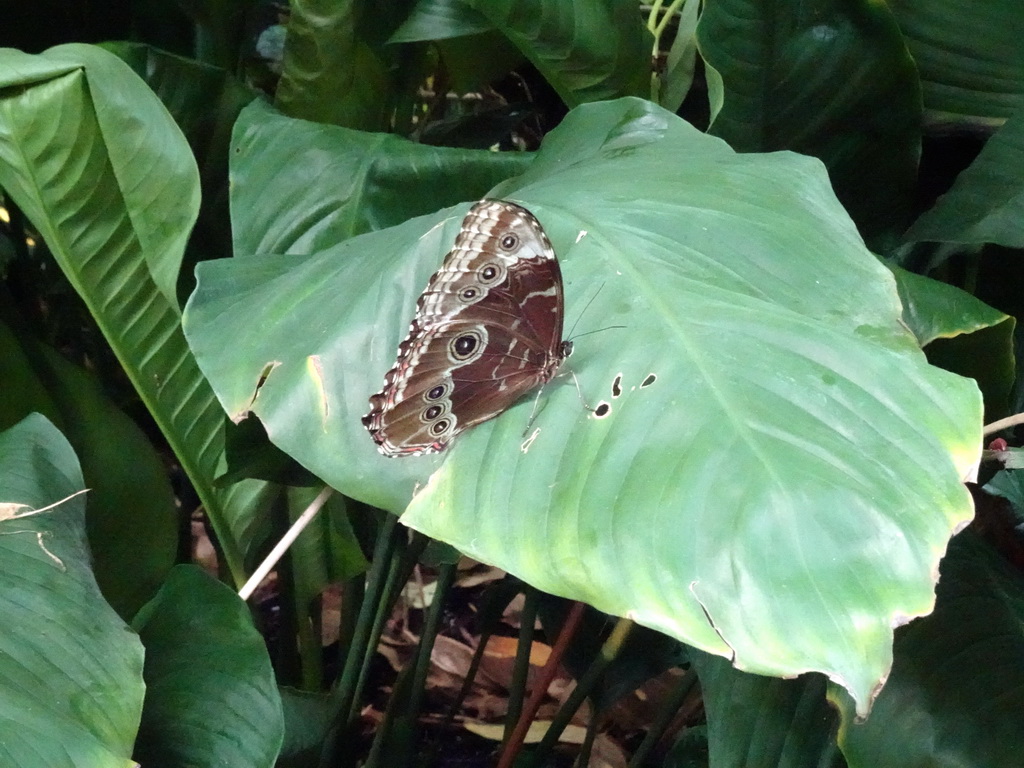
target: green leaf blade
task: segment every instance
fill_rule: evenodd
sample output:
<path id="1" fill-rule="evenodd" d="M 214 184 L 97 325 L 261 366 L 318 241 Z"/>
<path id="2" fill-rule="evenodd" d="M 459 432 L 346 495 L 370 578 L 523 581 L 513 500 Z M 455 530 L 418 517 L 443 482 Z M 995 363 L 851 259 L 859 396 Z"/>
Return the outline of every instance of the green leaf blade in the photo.
<path id="1" fill-rule="evenodd" d="M 1024 609 L 1021 573 L 970 528 L 954 538 L 942 563 L 935 612 L 899 629 L 894 648 L 895 658 L 892 673 L 867 722 L 857 722 L 848 697 L 834 693 L 829 697 L 837 704 L 844 721 L 839 733 L 839 743 L 851 766 L 898 765 L 934 765 L 1009 766 L 1018 760 L 1019 713 L 1024 702 L 1024 636 L 1021 631 Z"/>
<path id="2" fill-rule="evenodd" d="M 291 7 L 282 64 L 282 71 L 276 92 L 276 103 L 282 110 L 295 117 L 370 131 L 383 129 L 387 124 L 392 72 L 382 50 L 367 44 L 368 30 L 360 25 L 360 5 L 354 2 L 324 2 L 320 0 L 300 0 Z M 383 24 L 383 14 L 378 14 L 378 22 Z"/>
<path id="3" fill-rule="evenodd" d="M 579 339 L 566 365 L 576 375 L 584 401 L 611 408 L 602 419 L 586 410 L 567 375 L 546 386 L 532 425 L 530 397 L 460 437 L 444 455 L 414 459 L 381 459 L 359 421 L 407 330 L 417 297 L 455 238 L 467 205 L 358 237 L 305 257 L 243 259 L 204 266 L 185 315 L 196 355 L 228 410 L 253 408 L 276 444 L 345 494 L 398 511 L 408 504 L 402 522 L 545 589 L 633 619 L 716 654 L 733 655 L 742 669 L 781 676 L 819 670 L 852 690 L 863 712 L 890 663 L 892 626 L 931 609 L 934 572 L 949 537 L 974 511 L 960 480 L 978 463 L 982 406 L 974 383 L 930 367 L 905 325 L 893 276 L 868 250 L 832 193 L 820 162 L 788 153 L 741 155 L 647 102 L 627 99 L 575 109 L 549 138 L 525 173 L 489 193 L 526 204 L 544 224 L 563 265 L 567 322 L 582 332 L 624 325 Z M 253 349 L 225 349 L 216 335 L 251 324 L 255 315 L 270 318 Z"/>
<path id="4" fill-rule="evenodd" d="M 358 234 L 388 227 L 464 200 L 478 198 L 498 182 L 525 169 L 534 158 L 529 153 L 505 153 L 426 146 L 388 134 L 359 132 L 336 126 L 320 125 L 287 117 L 258 101 L 242 111 L 234 129 L 232 145 L 232 189 L 231 206 L 235 255 L 261 253 L 312 253 Z M 315 176 L 319 182 L 313 186 L 308 181 Z"/>
<path id="5" fill-rule="evenodd" d="M 119 361 L 191 479 L 221 539 L 227 564 L 239 583 L 244 582 L 243 554 L 227 527 L 225 510 L 231 503 L 231 493 L 214 490 L 213 483 L 223 451 L 224 416 L 181 333 L 179 309 L 171 286 L 157 282 L 176 274 L 194 211 L 190 208 L 198 193 L 198 179 L 189 147 L 160 102 L 116 56 L 90 46 L 66 46 L 33 58 L 11 50 L 0 51 L 0 73 L 10 62 L 12 81 L 28 69 L 36 74 L 33 83 L 0 99 L 0 182 L 41 233 L 62 270 L 83 299 Z M 119 103 L 118 89 L 126 89 L 134 100 L 126 119 L 145 127 L 121 132 L 105 124 Z M 168 180 L 159 194 L 146 193 L 143 176 Z M 140 165 L 127 173 L 121 165 L 133 159 Z M 152 232 L 138 225 L 138 221 L 157 222 Z M 162 260 L 156 269 L 151 265 L 154 258 Z"/>
<path id="6" fill-rule="evenodd" d="M 626 96 L 646 96 L 650 90 L 650 60 L 653 39 L 641 20 L 640 9 L 630 0 L 500 0 L 466 0 L 466 5 L 482 14 L 500 31 L 504 33 L 538 69 L 570 108 L 584 103 Z"/>
<path id="7" fill-rule="evenodd" d="M 93 374 L 72 364 L 56 351 L 0 322 L 0 378 L 13 388 L 21 386 L 33 398 L 5 397 L 0 408 L 0 427 L 18 422 L 35 409 L 58 422 L 81 459 L 81 468 L 90 492 L 87 499 L 89 544 L 93 555 L 93 569 L 105 597 L 121 616 L 129 619 L 153 593 L 171 568 L 177 549 L 178 517 L 172 489 L 163 462 L 138 426 L 111 402 Z"/>
<path id="8" fill-rule="evenodd" d="M 1013 117 L 989 140 L 973 163 L 958 176 L 952 188 L 915 222 L 904 236 L 906 242 L 927 241 L 973 244 L 992 243 L 1012 248 L 1024 248 L 1024 175 L 1020 170 L 1024 165 L 1024 113 Z"/>
<path id="9" fill-rule="evenodd" d="M 802 766 L 846 768 L 834 739 L 839 716 L 825 699 L 827 683 L 820 675 L 808 675 L 793 679 L 781 680 L 738 672 L 724 659 L 699 652 L 692 652 L 693 667 L 698 671 L 703 699 L 708 716 L 708 751 L 715 766 L 758 768 L 798 768 Z"/>
<path id="10" fill-rule="evenodd" d="M 147 648 L 145 675 L 148 691 L 135 758 L 144 764 L 179 765 L 215 765 L 242 768 L 271 768 L 283 741 L 283 712 L 264 641 L 253 626 L 248 608 L 232 591 L 194 566 L 177 566 L 157 596 L 139 614 L 133 622 Z"/>
<path id="11" fill-rule="evenodd" d="M 0 636 L 0 677 L 4 682 L 0 703 L 0 754 L 7 764 L 33 768 L 84 768 L 88 766 L 123 768 L 128 765 L 142 709 L 142 645 L 102 598 L 90 567 L 90 556 L 85 541 L 84 496 L 70 497 L 84 487 L 77 460 L 69 444 L 45 418 L 35 413 L 0 435 L 0 485 L 3 489 L 4 514 L 0 519 L 0 610 L 9 624 Z M 9 510 L 8 504 L 27 505 Z"/>
<path id="12" fill-rule="evenodd" d="M 1015 319 L 991 307 L 959 288 L 895 267 L 893 271 L 904 308 L 903 318 L 927 352 L 930 362 L 946 370 L 975 379 L 984 396 L 986 423 L 1008 414 L 1010 395 L 1016 376 L 1016 364 L 1013 339 L 1016 325 Z"/>
<path id="13" fill-rule="evenodd" d="M 1024 51 L 1018 43 L 1024 25 L 1024 6 L 1015 0 L 994 0 L 982 4 L 970 3 L 960 0 L 894 0 L 888 4 L 907 40 L 907 46 L 921 72 L 924 104 L 931 122 L 989 125 L 1018 111 L 1024 100 Z"/>
<path id="14" fill-rule="evenodd" d="M 818 157 L 827 165 L 837 195 L 870 243 L 888 248 L 908 225 L 913 203 L 920 146 L 921 98 L 917 71 L 890 10 L 883 4 L 824 2 L 813 5 L 774 4 L 745 0 L 723 0 L 707 5 L 698 25 L 699 50 L 707 63 L 709 87 L 714 105 L 710 132 L 727 140 L 738 151 L 768 151 L 787 149 Z"/>
<path id="15" fill-rule="evenodd" d="M 67 62 L 87 69 L 91 87 L 90 95 L 99 132 L 104 142 L 117 149 L 108 153 L 108 161 L 129 219 L 133 236 L 137 239 L 153 281 L 173 308 L 177 309 L 176 284 L 183 250 L 199 208 L 199 175 L 181 131 L 140 79 L 133 77 L 126 63 L 94 46 L 70 44 L 50 49 L 44 56 L 55 62 Z M 147 117 L 139 120 L 135 114 L 144 103 L 142 112 Z M 172 195 L 176 204 L 172 208 L 165 203 Z M 154 168 L 162 169 L 160 173 L 152 173 Z"/>
<path id="16" fill-rule="evenodd" d="M 493 25 L 478 11 L 474 10 L 461 0 L 418 0 L 409 15 L 390 38 L 390 43 L 448 40 L 493 31 Z"/>

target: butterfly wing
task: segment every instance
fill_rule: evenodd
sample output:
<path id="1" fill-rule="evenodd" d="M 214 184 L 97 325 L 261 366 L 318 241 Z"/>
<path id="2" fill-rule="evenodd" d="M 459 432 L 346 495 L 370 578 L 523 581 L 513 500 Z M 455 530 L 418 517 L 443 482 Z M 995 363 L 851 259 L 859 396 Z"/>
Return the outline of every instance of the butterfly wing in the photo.
<path id="1" fill-rule="evenodd" d="M 563 304 L 561 276 L 555 254 L 540 224 L 525 208 L 502 201 L 484 201 L 475 205 L 466 217 L 456 243 L 420 297 L 408 337 L 400 344 L 396 363 L 386 375 L 384 389 L 370 398 L 371 410 L 362 420 L 383 454 L 391 456 L 411 455 L 442 450 L 459 432 L 505 411 L 524 393 L 552 377 L 563 357 L 561 340 Z"/>

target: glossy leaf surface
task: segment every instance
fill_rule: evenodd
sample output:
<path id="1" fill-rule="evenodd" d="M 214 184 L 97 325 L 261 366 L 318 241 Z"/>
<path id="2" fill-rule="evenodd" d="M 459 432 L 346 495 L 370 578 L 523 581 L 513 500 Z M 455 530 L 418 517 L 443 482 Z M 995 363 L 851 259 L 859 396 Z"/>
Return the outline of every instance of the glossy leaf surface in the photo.
<path id="1" fill-rule="evenodd" d="M 123 242 L 130 239 L 139 256 L 139 267 L 148 272 L 148 278 L 177 312 L 175 286 L 183 248 L 199 205 L 198 176 L 181 132 L 149 90 L 118 58 L 92 46 L 69 44 L 33 57 L 11 49 L 0 50 L 0 87 L 16 85 L 25 88 L 8 91 L 0 102 L 4 114 L 0 126 L 0 161 L 9 166 L 0 177 L 0 182 L 30 215 L 53 194 L 70 194 L 73 200 L 84 195 L 73 188 L 87 175 L 96 184 L 88 201 L 120 206 L 125 213 L 122 227 L 106 222 L 106 232 L 87 232 L 81 229 L 91 210 L 63 218 L 58 222 L 73 229 L 58 236 L 54 222 L 31 217 L 43 236 L 58 243 L 105 236 Z M 37 200 L 33 187 L 45 180 L 53 187 Z M 173 195 L 174 206 L 166 205 Z"/>
<path id="2" fill-rule="evenodd" d="M 244 109 L 234 129 L 232 159 L 232 226 L 236 256 L 258 253 L 312 253 L 356 235 L 401 223 L 411 217 L 436 211 L 438 207 L 482 196 L 499 181 L 525 169 L 533 159 L 528 153 L 500 153 L 424 146 L 396 136 L 363 132 L 286 118 L 260 102 Z"/>
<path id="3" fill-rule="evenodd" d="M 383 60 L 380 49 L 368 43 L 369 32 L 385 23 L 387 4 L 371 9 L 354 0 L 324 2 L 320 0 L 296 0 L 290 5 L 281 74 L 276 91 L 276 103 L 285 113 L 301 118 L 366 130 L 382 130 L 388 122 L 387 106 L 390 95 L 389 61 Z M 363 15 L 372 18 L 373 25 L 361 25 Z"/>
<path id="4" fill-rule="evenodd" d="M 876 703 L 872 715 L 864 724 L 851 724 L 840 731 L 839 742 L 851 768 L 872 768 L 883 765 L 919 766 L 938 765 L 965 765 L 989 768 L 1014 765 L 1019 759 L 1020 710 L 1024 707 L 1024 599 L 1024 582 L 1018 569 L 1011 567 L 974 532 L 966 531 L 951 542 L 948 556 L 942 561 L 935 613 L 898 630 L 894 651 L 895 661 L 891 675 Z M 838 697 L 848 724 L 853 720 L 849 699 Z"/>
<path id="5" fill-rule="evenodd" d="M 737 667 L 769 675 L 821 670 L 853 692 L 862 710 L 889 666 L 892 625 L 931 610 L 933 574 L 951 531 L 973 514 L 961 480 L 978 460 L 981 400 L 973 383 L 931 367 L 906 329 L 891 274 L 866 250 L 817 162 L 793 154 L 741 155 L 645 101 L 622 100 L 575 110 L 549 138 L 526 173 L 491 192 L 529 206 L 545 226 L 559 255 L 566 284 L 566 322 L 581 332 L 622 325 L 578 340 L 569 362 L 586 402 L 610 408 L 602 419 L 586 411 L 568 375 L 547 386 L 531 427 L 529 399 L 460 437 L 447 455 L 397 461 L 380 458 L 359 421 L 404 335 L 418 294 L 452 242 L 468 205 L 358 237 L 311 256 L 250 258 L 204 264 L 186 314 L 185 331 L 228 413 L 257 412 L 274 442 L 344 493 L 398 512 L 411 502 L 402 521 L 548 590 L 633 619 L 716 654 L 735 653 Z M 247 339 L 225 349 L 224 333 Z"/>
<path id="6" fill-rule="evenodd" d="M 237 595 L 196 566 L 184 565 L 176 567 L 156 597 L 141 610 L 133 623 L 146 646 L 145 675 L 147 694 L 135 757 L 142 765 L 157 764 L 164 766 L 224 766 L 228 768 L 271 768 L 283 741 L 283 713 L 266 646 L 253 625 L 249 609 Z"/>
<path id="7" fill-rule="evenodd" d="M 85 540 L 85 504 L 83 479 L 74 452 L 62 435 L 41 415 L 33 414 L 0 435 L 0 612 L 5 624 L 0 636 L 0 764 L 25 768 L 128 768 L 141 713 L 144 688 L 142 678 L 143 648 L 137 637 L 102 598 L 90 567 L 90 556 Z"/>
<path id="8" fill-rule="evenodd" d="M 0 184 L 41 233 L 61 269 L 83 300 L 191 480 L 220 534 L 227 565 L 241 582 L 244 553 L 228 525 L 231 518 L 245 514 L 239 506 L 248 490 L 241 484 L 225 489 L 213 488 L 223 450 L 224 417 L 183 338 L 175 289 L 182 250 L 195 214 L 199 188 L 195 162 L 183 136 L 158 99 L 119 58 L 99 48 L 67 44 L 33 57 L 10 49 L 0 50 L 0 87 L 13 85 L 0 91 Z"/>
<path id="9" fill-rule="evenodd" d="M 895 267 L 893 271 L 904 308 L 903 318 L 925 350 L 931 363 L 948 370 L 975 379 L 984 396 L 986 423 L 1008 414 L 1010 396 L 1016 373 L 1014 346 L 1015 318 L 997 310 L 957 287 Z"/>
<path id="10" fill-rule="evenodd" d="M 836 743 L 837 713 L 825 699 L 826 681 L 819 675 L 806 675 L 795 679 L 783 680 L 739 672 L 731 667 L 726 659 L 695 652 L 692 661 L 699 674 L 704 705 L 708 718 L 708 743 L 710 763 L 718 768 L 802 768 L 806 766 L 846 768 Z"/>
<path id="11" fill-rule="evenodd" d="M 1024 112 L 1008 121 L 985 145 L 978 157 L 958 177 L 952 188 L 929 210 L 919 218 L 905 235 L 907 241 L 934 241 L 970 244 L 991 243 L 1016 248 L 1024 247 L 1024 141 Z"/>
<path id="12" fill-rule="evenodd" d="M 479 34 L 493 30 L 493 25 L 478 11 L 474 10 L 461 0 L 417 0 L 409 15 L 388 41 L 392 43 L 444 40 Z"/>
<path id="13" fill-rule="evenodd" d="M 1024 5 L 1016 0 L 989 0 L 979 3 L 968 0 L 890 0 L 887 5 L 898 21 L 921 75 L 925 107 L 932 122 L 990 123 L 1015 113 L 1024 102 L 1024 48 L 1019 44 L 1024 27 Z"/>
<path id="14" fill-rule="evenodd" d="M 920 89 L 916 69 L 893 17 L 884 4 L 832 0 L 810 3 L 771 3 L 760 0 L 719 0 L 707 4 L 698 26 L 699 49 L 706 62 L 713 121 L 710 130 L 739 151 L 769 151 L 787 149 L 819 157 L 828 168 L 836 194 L 869 242 L 879 248 L 892 244 L 909 222 L 920 147 Z"/>
<path id="15" fill-rule="evenodd" d="M 479 12 L 516 45 L 558 93 L 570 108 L 585 103 L 624 96 L 646 96 L 650 89 L 650 55 L 653 39 L 643 24 L 637 4 L 631 0 L 464 0 L 467 6 Z"/>

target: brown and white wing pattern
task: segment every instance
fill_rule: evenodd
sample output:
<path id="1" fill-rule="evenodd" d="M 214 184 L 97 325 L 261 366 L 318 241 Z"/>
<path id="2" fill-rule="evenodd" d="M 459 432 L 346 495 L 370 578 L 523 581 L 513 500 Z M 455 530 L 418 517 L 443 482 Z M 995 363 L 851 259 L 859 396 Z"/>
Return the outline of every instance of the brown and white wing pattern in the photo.
<path id="1" fill-rule="evenodd" d="M 466 216 L 454 246 L 420 296 L 407 338 L 400 344 L 395 365 L 387 372 L 383 389 L 370 398 L 371 410 L 362 420 L 382 453 L 389 456 L 416 455 L 443 450 L 459 432 L 500 414 L 531 389 L 551 379 L 572 345 L 561 340 L 563 324 L 563 291 L 559 266 L 551 245 L 539 222 L 528 210 L 510 202 L 487 199 L 474 205 Z"/>

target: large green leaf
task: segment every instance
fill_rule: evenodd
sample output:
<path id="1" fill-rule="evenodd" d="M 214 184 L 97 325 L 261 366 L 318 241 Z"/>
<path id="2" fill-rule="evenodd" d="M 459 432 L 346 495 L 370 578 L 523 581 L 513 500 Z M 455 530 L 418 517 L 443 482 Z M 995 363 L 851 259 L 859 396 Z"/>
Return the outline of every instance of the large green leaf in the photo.
<path id="1" fill-rule="evenodd" d="M 422 146 L 402 138 L 301 121 L 282 116 L 262 103 L 254 103 L 242 112 L 235 127 L 232 155 L 232 221 L 236 256 L 257 253 L 308 253 L 325 248 L 360 233 L 396 225 L 411 217 L 433 212 L 439 207 L 482 196 L 498 182 L 526 168 L 532 155 Z"/>
<path id="2" fill-rule="evenodd" d="M 31 216 L 49 197 L 35 188 L 44 180 L 59 179 L 50 195 L 64 193 L 84 177 L 94 174 L 104 182 L 91 196 L 93 202 L 119 206 L 124 211 L 124 230 L 109 226 L 105 237 L 122 241 L 130 235 L 149 279 L 177 312 L 175 286 L 182 252 L 200 202 L 195 167 L 180 131 L 143 83 L 118 58 L 89 45 L 59 46 L 35 57 L 9 49 L 0 49 L 0 87 L 21 86 L 2 95 L 3 121 L 0 125 L 0 184 L 19 203 L 49 243 L 53 240 L 75 240 L 76 231 L 57 238 L 58 222 L 40 221 Z M 62 219 L 59 224 L 81 226 L 82 221 Z M 98 145 L 107 150 L 101 156 L 94 148 Z M 61 102 L 66 110 L 53 109 Z"/>
<path id="3" fill-rule="evenodd" d="M 399 512 L 410 503 L 402 521 L 550 592 L 581 599 L 717 654 L 734 654 L 737 667 L 773 675 L 821 670 L 853 692 L 862 711 L 888 668 L 893 624 L 932 609 L 934 571 L 952 530 L 972 516 L 971 500 L 959 481 L 979 460 L 981 403 L 974 383 L 930 367 L 903 323 L 892 274 L 865 249 L 816 161 L 792 154 L 740 155 L 650 103 L 628 99 L 577 109 L 551 134 L 526 173 L 492 191 L 530 206 L 545 225 L 563 264 L 568 322 L 583 331 L 622 325 L 579 340 L 568 363 L 588 404 L 609 406 L 602 419 L 585 411 L 571 379 L 562 376 L 544 390 L 531 445 L 522 441 L 532 407 L 528 399 L 461 437 L 447 455 L 397 460 L 379 458 L 359 421 L 405 333 L 418 294 L 454 238 L 467 205 L 348 240 L 313 256 L 238 259 L 200 265 L 198 287 L 185 312 L 185 328 L 199 361 L 229 413 L 257 412 L 273 441 L 343 493 Z M 224 346 L 224 334 L 247 342 Z"/>
<path id="4" fill-rule="evenodd" d="M 643 23 L 639 8 L 634 0 L 464 0 L 466 5 L 479 12 L 511 40 L 537 68 L 568 106 L 623 96 L 644 96 L 650 93 L 650 58 L 653 40 Z"/>
<path id="5" fill-rule="evenodd" d="M 952 188 L 928 211 L 919 218 L 905 235 L 907 241 L 935 241 L 972 244 L 991 243 L 1017 248 L 1024 247 L 1024 112 L 1009 120 L 987 143 L 973 163 L 959 175 Z"/>
<path id="6" fill-rule="evenodd" d="M 1024 104 L 1024 47 L 1020 43 L 1024 22 L 1024 5 L 1017 0 L 990 0 L 980 3 L 969 0 L 890 0 L 887 4 L 897 19 L 921 74 L 925 106 L 933 122 L 991 123 L 994 118 L 1007 118 Z"/>
<path id="7" fill-rule="evenodd" d="M 308 692 L 282 686 L 280 692 L 284 715 L 285 733 L 278 764 L 282 768 L 308 768 L 312 765 L 316 765 L 323 749 L 323 743 L 332 726 L 330 698 L 328 694 Z"/>
<path id="8" fill-rule="evenodd" d="M 1001 328 L 1004 340 L 1009 346 L 1006 354 L 1012 354 L 1012 334 L 1014 319 L 986 304 L 960 288 L 896 267 L 893 271 L 903 308 L 903 319 L 923 348 L 941 339 L 948 339 L 993 328 Z"/>
<path id="9" fill-rule="evenodd" d="M 164 104 L 190 144 L 199 166 L 205 190 L 215 189 L 227 174 L 228 148 L 232 127 L 239 111 L 259 94 L 230 75 L 229 71 L 197 62 L 141 43 L 111 42 L 102 46 L 126 62 L 138 76 L 143 79 Z"/>
<path id="10" fill-rule="evenodd" d="M 934 614 L 915 621 L 897 632 L 892 673 L 866 723 L 854 725 L 849 699 L 839 696 L 846 723 L 840 732 L 840 744 L 851 768 L 874 768 L 878 766 L 971 766 L 975 768 L 1002 768 L 1020 763 L 1021 712 L 1024 707 L 1024 585 L 1019 568 L 1011 567 L 971 530 L 955 537 L 942 564 Z"/>
<path id="11" fill-rule="evenodd" d="M 987 305 L 970 294 L 956 287 L 895 267 L 893 271 L 904 309 L 903 318 L 927 353 L 929 360 L 940 367 L 975 379 L 984 396 L 986 421 L 992 421 L 1008 414 L 1010 393 L 1016 377 L 1013 339 L 1016 322 L 1014 318 Z"/>
<path id="12" fill-rule="evenodd" d="M 85 536 L 85 496 L 69 497 L 85 487 L 73 448 L 45 418 L 35 413 L 0 435 L 0 614 L 4 621 L 0 637 L 0 764 L 22 768 L 127 768 L 142 709 L 142 644 L 104 601 L 93 576 Z"/>
<path id="13" fill-rule="evenodd" d="M 195 566 L 177 566 L 157 596 L 143 608 L 133 623 L 146 646 L 145 678 L 148 692 L 134 757 L 143 765 L 159 765 L 168 768 L 257 768 L 273 766 L 283 739 L 284 723 L 281 702 L 264 641 L 253 626 L 248 607 L 231 590 Z"/>
<path id="14" fill-rule="evenodd" d="M 198 166 L 202 190 L 202 206 L 189 242 L 178 283 L 178 295 L 182 302 L 192 290 L 191 280 L 195 261 L 207 258 L 219 258 L 230 254 L 231 244 L 228 203 L 228 178 L 229 148 L 233 126 L 242 108 L 258 97 L 257 92 L 247 87 L 224 70 L 138 43 L 114 42 L 103 46 L 124 60 L 147 84 L 162 101 L 188 141 Z"/>
<path id="15" fill-rule="evenodd" d="M 833 1 L 810 3 L 771 3 L 760 0 L 716 0 L 707 4 L 698 26 L 699 48 L 708 66 L 708 80 L 713 112 L 711 131 L 742 152 L 787 149 L 816 156 L 827 165 L 836 194 L 870 242 L 885 248 L 907 227 L 913 199 L 920 146 L 921 95 L 916 69 L 890 12 L 883 3 Z"/>
<path id="16" fill-rule="evenodd" d="M 281 76 L 277 87 L 276 104 L 291 116 L 365 130 L 381 130 L 387 127 L 389 117 L 387 109 L 391 95 L 388 62 L 381 59 L 380 51 L 373 48 L 360 28 L 361 15 L 370 15 L 374 24 L 383 21 L 375 14 L 369 14 L 371 6 L 362 0 L 292 0 L 290 9 Z"/>
<path id="17" fill-rule="evenodd" d="M 791 680 L 783 680 L 739 672 L 731 667 L 726 659 L 694 651 L 692 661 L 699 675 L 704 706 L 708 722 L 708 743 L 710 764 L 718 768 L 802 768 L 806 766 L 845 766 L 835 740 L 839 717 L 825 699 L 827 683 L 821 675 L 810 674 Z"/>
<path id="18" fill-rule="evenodd" d="M 412 42 L 428 40 L 435 41 L 475 35 L 491 31 L 495 28 L 480 12 L 473 9 L 462 0 L 417 0 L 409 15 L 389 39 L 390 43 Z"/>
<path id="19" fill-rule="evenodd" d="M 174 288 L 182 250 L 195 214 L 199 184 L 194 161 L 186 142 L 161 103 L 117 56 L 90 46 L 68 44 L 34 57 L 5 48 L 0 56 L 0 186 L 15 200 L 45 239 L 56 260 L 85 303 L 193 483 L 219 535 L 227 563 L 239 584 L 244 580 L 242 551 L 227 521 L 243 514 L 236 506 L 245 501 L 248 489 L 237 486 L 217 491 L 212 484 L 223 455 L 223 416 L 182 335 Z"/>
<path id="20" fill-rule="evenodd" d="M 124 618 L 130 618 L 151 597 L 173 564 L 178 544 L 178 514 L 164 464 L 140 428 L 111 402 L 92 373 L 70 363 L 55 351 L 24 334 L 18 335 L 0 322 L 0 381 L 4 382 L 5 396 L 0 403 L 0 429 L 18 421 L 36 409 L 60 426 L 81 458 L 82 471 L 90 491 L 87 501 L 87 530 L 94 563 L 95 575 L 105 597 Z"/>

